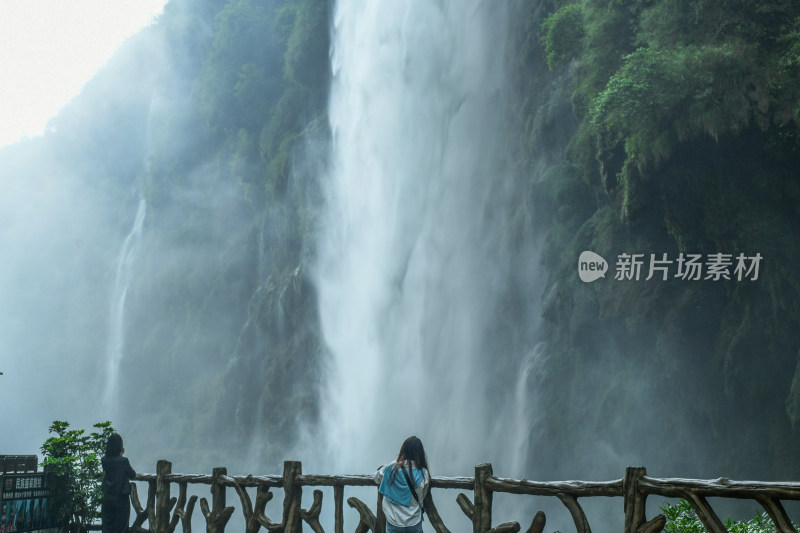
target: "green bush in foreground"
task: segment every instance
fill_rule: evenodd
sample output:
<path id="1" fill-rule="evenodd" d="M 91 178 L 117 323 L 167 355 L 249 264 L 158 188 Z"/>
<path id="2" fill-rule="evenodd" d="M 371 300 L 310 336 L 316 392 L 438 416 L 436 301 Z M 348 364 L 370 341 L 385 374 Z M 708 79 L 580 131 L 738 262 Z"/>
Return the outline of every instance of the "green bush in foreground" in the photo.
<path id="1" fill-rule="evenodd" d="M 682 499 L 676 504 L 667 503 L 660 508 L 667 520 L 664 531 L 670 533 L 709 533 L 702 523 L 689 503 Z M 751 520 L 739 520 L 727 519 L 725 526 L 729 533 L 775 533 L 775 527 L 772 521 L 765 512 L 757 512 Z"/>
<path id="2" fill-rule="evenodd" d="M 44 458 L 42 465 L 48 475 L 48 484 L 53 495 L 53 512 L 56 523 L 70 533 L 83 533 L 88 531 L 88 527 L 99 517 L 99 509 L 102 499 L 101 483 L 102 473 L 100 459 L 104 453 L 107 438 L 115 432 L 109 421 L 93 425 L 98 431 L 86 434 L 85 430 L 69 429 L 69 422 L 54 421 L 48 431 L 57 435 L 46 440 L 41 448 Z"/>

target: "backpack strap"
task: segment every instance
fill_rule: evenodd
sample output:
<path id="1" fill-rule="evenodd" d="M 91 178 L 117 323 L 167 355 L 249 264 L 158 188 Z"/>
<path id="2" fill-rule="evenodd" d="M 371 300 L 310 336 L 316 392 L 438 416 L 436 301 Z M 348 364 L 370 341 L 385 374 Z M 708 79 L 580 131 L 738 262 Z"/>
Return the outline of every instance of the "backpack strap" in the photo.
<path id="1" fill-rule="evenodd" d="M 420 501 L 418 496 L 415 490 L 414 485 L 409 475 L 406 471 L 403 465 L 399 465 L 402 472 L 410 489 L 412 495 L 421 509 L 422 513 L 421 514 L 423 522 L 424 518 L 425 509 L 423 505 Z M 423 474 L 424 477 L 424 471 Z"/>

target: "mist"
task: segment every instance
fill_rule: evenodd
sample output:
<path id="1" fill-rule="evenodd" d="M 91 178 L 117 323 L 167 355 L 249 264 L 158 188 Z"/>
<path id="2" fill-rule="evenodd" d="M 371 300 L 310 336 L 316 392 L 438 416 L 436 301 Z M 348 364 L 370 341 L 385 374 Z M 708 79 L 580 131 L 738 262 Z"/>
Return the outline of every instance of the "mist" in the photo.
<path id="1" fill-rule="evenodd" d="M 581 2 L 584 38 L 553 55 L 544 21 L 558 10 L 548 2 L 408 2 L 402 5 L 323 1 L 171 0 L 157 21 L 127 41 L 75 99 L 53 119 L 44 135 L 0 149 L 0 320 L 0 382 L 8 406 L 1 411 L 3 454 L 36 454 L 53 419 L 84 428 L 110 418 L 138 472 L 153 472 L 158 458 L 171 460 L 174 472 L 207 473 L 218 465 L 235 474 L 280 474 L 284 459 L 302 460 L 305 473 L 367 473 L 392 460 L 409 434 L 423 439 L 434 476 L 469 476 L 478 463 L 491 462 L 501 478 L 618 480 L 627 466 L 644 465 L 654 476 L 788 478 L 797 475 L 796 416 L 800 409 L 793 271 L 800 247 L 794 183 L 795 136 L 749 122 L 717 136 L 688 129 L 658 160 L 632 164 L 625 135 L 641 125 L 625 114 L 601 124 L 616 86 L 608 81 L 636 57 L 625 45 L 660 47 L 659 2 L 636 6 L 637 34 L 618 46 L 602 32 L 628 21 Z M 762 278 L 754 282 L 614 281 L 612 257 L 623 252 L 678 254 L 683 251 L 764 254 Z M 579 281 L 575 262 L 585 249 L 610 259 L 606 279 Z M 497 515 L 526 522 L 543 502 L 500 497 Z M 611 505 L 590 506 L 595 530 L 611 529 L 621 513 Z M 446 518 L 459 514 L 448 493 L 441 507 Z M 547 526 L 570 528 L 566 514 Z"/>

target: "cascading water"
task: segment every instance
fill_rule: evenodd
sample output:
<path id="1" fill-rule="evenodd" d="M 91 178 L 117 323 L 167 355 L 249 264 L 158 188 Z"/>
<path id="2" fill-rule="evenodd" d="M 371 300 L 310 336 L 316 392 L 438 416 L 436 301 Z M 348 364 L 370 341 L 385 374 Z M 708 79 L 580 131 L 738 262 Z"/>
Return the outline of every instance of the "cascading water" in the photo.
<path id="1" fill-rule="evenodd" d="M 321 417 L 327 446 L 324 468 L 340 472 L 365 472 L 393 458 L 404 438 L 414 433 L 423 438 L 435 475 L 465 475 L 479 462 L 489 461 L 506 469 L 515 462 L 509 442 L 516 442 L 513 377 L 523 355 L 494 352 L 498 333 L 492 329 L 509 269 L 509 250 L 497 225 L 510 194 L 505 188 L 503 121 L 507 99 L 505 54 L 508 6 L 494 1 L 432 2 L 428 0 L 367 3 L 343 0 L 337 3 L 333 24 L 332 61 L 333 77 L 329 112 L 333 141 L 327 211 L 317 270 L 321 321 L 329 357 L 324 380 Z"/>
<path id="2" fill-rule="evenodd" d="M 510 464 L 510 471 L 516 474 L 523 473 L 526 466 L 525 461 L 527 454 L 529 433 L 534 421 L 531 411 L 537 399 L 535 395 L 535 385 L 544 379 L 545 365 L 547 359 L 546 344 L 542 342 L 536 345 L 523 359 L 514 389 L 514 427 L 516 431 L 509 442 L 511 446 L 510 453 L 512 460 Z"/>
<path id="3" fill-rule="evenodd" d="M 115 407 L 115 399 L 118 386 L 119 370 L 123 355 L 125 335 L 125 304 L 127 293 L 140 243 L 146 214 L 146 202 L 143 197 L 139 202 L 135 219 L 131 230 L 124 240 L 118 259 L 115 279 L 111 302 L 109 330 L 109 338 L 107 348 L 107 364 L 105 388 L 103 396 L 103 413 L 112 414 Z"/>

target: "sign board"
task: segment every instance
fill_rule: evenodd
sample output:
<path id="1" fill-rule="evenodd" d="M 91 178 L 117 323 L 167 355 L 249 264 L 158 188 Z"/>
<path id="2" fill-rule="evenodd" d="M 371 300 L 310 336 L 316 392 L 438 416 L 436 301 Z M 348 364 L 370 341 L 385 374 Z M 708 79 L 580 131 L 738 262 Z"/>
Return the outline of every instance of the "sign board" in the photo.
<path id="1" fill-rule="evenodd" d="M 0 473 L 0 533 L 29 533 L 44 532 L 48 530 L 56 531 L 49 514 L 50 496 L 44 472 L 37 472 L 36 465 L 36 456 L 0 456 L 0 463 L 3 467 Z"/>
<path id="2" fill-rule="evenodd" d="M 25 456 L 17 455 L 0 455 L 0 474 L 13 473 L 36 473 L 38 470 L 38 459 L 36 455 L 29 455 Z"/>

